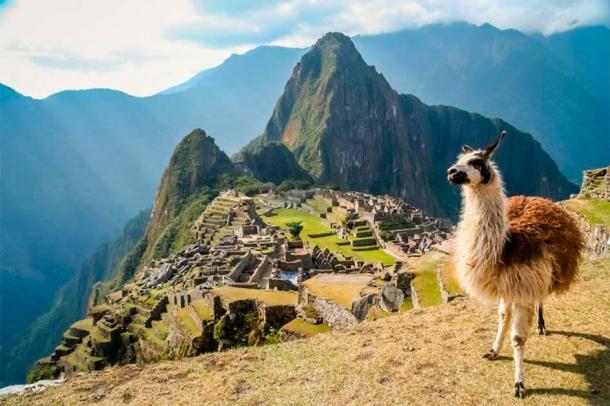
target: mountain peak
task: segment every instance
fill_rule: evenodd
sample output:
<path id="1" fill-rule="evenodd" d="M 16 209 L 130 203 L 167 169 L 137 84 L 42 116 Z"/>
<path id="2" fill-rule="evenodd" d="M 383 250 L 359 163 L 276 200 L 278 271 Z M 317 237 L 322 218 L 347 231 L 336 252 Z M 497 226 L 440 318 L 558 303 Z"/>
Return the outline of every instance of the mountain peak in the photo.
<path id="1" fill-rule="evenodd" d="M 340 32 L 328 32 L 323 36 L 316 41 L 314 47 L 323 45 L 328 43 L 347 44 L 353 45 L 352 41 L 351 41 L 350 37 Z"/>
<path id="2" fill-rule="evenodd" d="M 365 61 L 361 57 L 350 37 L 347 36 L 339 32 L 329 32 L 319 39 L 316 42 L 308 54 L 318 54 L 323 58 L 327 58 L 337 60 L 342 60 L 346 63 L 354 63 L 366 65 Z"/>
<path id="3" fill-rule="evenodd" d="M 154 242 L 163 228 L 174 218 L 188 201 L 193 196 L 207 189 L 215 188 L 223 176 L 237 174 L 237 170 L 226 154 L 217 146 L 214 139 L 201 129 L 195 129 L 183 138 L 177 146 L 163 175 L 160 184 L 152 211 L 151 220 L 147 234 L 147 238 L 150 243 Z"/>

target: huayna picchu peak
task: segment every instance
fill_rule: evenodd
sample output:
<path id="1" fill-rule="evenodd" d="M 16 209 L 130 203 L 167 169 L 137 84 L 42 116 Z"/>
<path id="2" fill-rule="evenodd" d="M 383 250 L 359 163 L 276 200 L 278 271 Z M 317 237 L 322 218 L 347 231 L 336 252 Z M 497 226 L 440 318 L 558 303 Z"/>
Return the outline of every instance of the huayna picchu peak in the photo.
<path id="1" fill-rule="evenodd" d="M 319 182 L 339 185 L 345 189 L 398 195 L 435 214 L 456 217 L 459 209 L 459 194 L 445 182 L 445 171 L 463 144 L 483 145 L 503 129 L 509 131 L 505 147 L 497 157 L 497 162 L 506 175 L 505 180 L 509 194 L 536 194 L 558 199 L 567 197 L 578 189 L 566 180 L 550 157 L 530 135 L 522 132 L 500 119 L 490 119 L 449 106 L 428 106 L 412 95 L 401 95 L 392 89 L 383 76 L 365 62 L 348 36 L 330 32 L 320 39 L 301 59 L 294 69 L 263 133 L 261 142 L 282 142 L 293 152 L 299 163 Z M 527 160 L 514 159 L 526 156 Z"/>

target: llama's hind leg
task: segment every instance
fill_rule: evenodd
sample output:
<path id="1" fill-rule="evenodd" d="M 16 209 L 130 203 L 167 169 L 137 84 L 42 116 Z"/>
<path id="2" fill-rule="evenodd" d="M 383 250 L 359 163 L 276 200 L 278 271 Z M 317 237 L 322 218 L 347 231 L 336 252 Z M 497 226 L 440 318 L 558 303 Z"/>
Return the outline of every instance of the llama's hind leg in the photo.
<path id="1" fill-rule="evenodd" d="M 523 365 L 525 344 L 528 337 L 533 315 L 533 306 L 528 305 L 514 304 L 513 307 L 513 316 L 511 332 L 511 340 L 513 348 L 515 371 L 515 381 L 514 392 L 515 396 L 521 398 L 525 397 L 524 379 L 523 372 Z"/>
<path id="2" fill-rule="evenodd" d="M 545 325 L 545 323 L 543 313 L 543 306 L 542 302 L 537 305 L 537 333 L 540 335 L 549 335 L 549 333 Z"/>
<path id="3" fill-rule="evenodd" d="M 495 360 L 499 358 L 499 354 L 501 350 L 506 337 L 511 320 L 511 314 L 512 312 L 510 304 L 508 304 L 501 298 L 498 307 L 498 327 L 496 337 L 490 351 L 484 355 L 484 358 L 491 360 Z"/>

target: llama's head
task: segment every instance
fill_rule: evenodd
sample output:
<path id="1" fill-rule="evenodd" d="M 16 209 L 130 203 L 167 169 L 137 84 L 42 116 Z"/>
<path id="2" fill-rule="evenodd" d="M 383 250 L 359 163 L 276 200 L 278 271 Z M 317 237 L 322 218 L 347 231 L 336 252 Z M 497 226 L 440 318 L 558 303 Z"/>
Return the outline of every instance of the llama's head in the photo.
<path id="1" fill-rule="evenodd" d="M 449 182 L 456 185 L 466 185 L 475 186 L 481 184 L 487 184 L 497 177 L 496 168 L 491 160 L 507 131 L 502 131 L 495 141 L 485 148 L 476 150 L 467 145 L 464 145 L 456 163 L 447 170 L 447 177 Z"/>

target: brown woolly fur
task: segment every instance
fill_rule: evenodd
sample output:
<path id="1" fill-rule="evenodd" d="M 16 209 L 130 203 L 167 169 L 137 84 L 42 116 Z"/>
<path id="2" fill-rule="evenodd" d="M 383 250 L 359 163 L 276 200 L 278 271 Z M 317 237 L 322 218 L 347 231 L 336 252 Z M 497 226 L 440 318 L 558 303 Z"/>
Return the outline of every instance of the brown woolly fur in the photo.
<path id="1" fill-rule="evenodd" d="M 546 252 L 552 258 L 552 278 L 551 293 L 561 293 L 566 291 L 575 279 L 577 273 L 580 254 L 584 247 L 584 239 L 578 227 L 572 217 L 558 205 L 546 199 L 539 197 L 532 197 L 519 196 L 508 199 L 508 207 L 509 227 L 508 238 L 505 244 L 501 260 L 504 266 L 508 266 L 534 262 Z"/>

